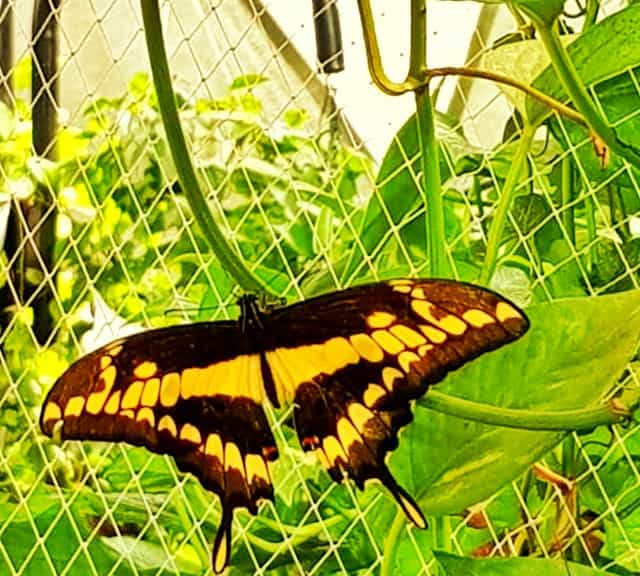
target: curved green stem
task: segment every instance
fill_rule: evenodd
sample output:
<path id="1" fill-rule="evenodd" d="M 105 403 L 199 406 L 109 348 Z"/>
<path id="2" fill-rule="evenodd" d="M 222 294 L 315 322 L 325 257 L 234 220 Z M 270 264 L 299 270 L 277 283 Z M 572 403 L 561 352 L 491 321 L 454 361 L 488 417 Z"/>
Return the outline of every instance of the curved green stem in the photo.
<path id="1" fill-rule="evenodd" d="M 536 129 L 530 125 L 526 125 L 520 138 L 518 147 L 514 156 L 500 196 L 494 217 L 490 227 L 486 254 L 483 268 L 480 278 L 480 283 L 484 285 L 488 284 L 496 268 L 499 249 L 507 221 L 508 212 L 512 204 L 521 170 L 525 162 L 527 153 L 531 145 Z"/>
<path id="2" fill-rule="evenodd" d="M 380 576 L 392 576 L 394 573 L 396 553 L 402 532 L 407 525 L 407 520 L 403 511 L 399 509 L 398 510 L 391 526 L 386 535 L 384 543 L 383 554 L 380 571 Z"/>
<path id="3" fill-rule="evenodd" d="M 552 65 L 563 87 L 575 106 L 584 117 L 589 127 L 608 147 L 611 151 L 626 159 L 637 168 L 640 169 L 640 153 L 631 146 L 619 140 L 614 130 L 609 124 L 590 96 L 557 33 L 555 26 L 549 26 L 533 12 L 523 5 L 522 9 L 532 21 L 550 57 Z"/>
<path id="4" fill-rule="evenodd" d="M 181 186 L 190 205 L 194 217 L 208 243 L 224 268 L 244 291 L 259 293 L 267 291 L 262 283 L 252 274 L 228 242 L 213 217 L 199 184 L 189 153 L 179 117 L 172 84 L 163 37 L 158 0 L 141 0 L 141 4 L 145 36 L 158 104 L 170 149 Z"/>
<path id="5" fill-rule="evenodd" d="M 557 411 L 518 409 L 506 408 L 494 405 L 480 403 L 449 395 L 432 388 L 419 403 L 424 407 L 453 416 L 469 420 L 502 427 L 532 430 L 561 431 L 591 429 L 601 425 L 611 425 L 629 419 L 630 411 L 617 404 L 606 404 L 591 408 Z"/>
<path id="6" fill-rule="evenodd" d="M 427 228 L 426 232 L 430 277 L 447 277 L 451 275 L 451 268 L 447 259 L 444 217 L 444 210 L 442 198 L 439 156 L 439 149 L 435 131 L 435 118 L 433 104 L 431 100 L 428 87 L 415 92 L 418 141 L 422 167 L 421 182 L 422 193 L 426 208 Z"/>
<path id="7" fill-rule="evenodd" d="M 415 90 L 419 83 L 414 79 L 409 76 L 402 82 L 392 82 L 385 73 L 382 65 L 382 61 L 376 35 L 375 24 L 371 7 L 370 0 L 358 0 L 358 4 L 369 71 L 374 84 L 383 92 L 390 95 L 398 95 Z"/>

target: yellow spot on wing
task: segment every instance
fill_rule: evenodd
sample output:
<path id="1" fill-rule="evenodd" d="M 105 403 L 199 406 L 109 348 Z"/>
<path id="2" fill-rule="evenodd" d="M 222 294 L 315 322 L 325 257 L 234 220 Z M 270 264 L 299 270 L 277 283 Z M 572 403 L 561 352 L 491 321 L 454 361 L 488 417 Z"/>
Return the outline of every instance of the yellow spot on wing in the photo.
<path id="1" fill-rule="evenodd" d="M 427 325 L 420 325 L 419 327 L 420 329 L 430 341 L 439 344 L 444 343 L 447 339 L 447 334 L 444 332 L 434 327 Z"/>
<path id="2" fill-rule="evenodd" d="M 336 437 L 332 435 L 326 436 L 323 441 L 323 448 L 328 460 L 334 467 L 338 466 L 338 460 L 342 460 L 344 463 L 348 463 L 348 459 L 340 443 Z"/>
<path id="3" fill-rule="evenodd" d="M 496 316 L 499 322 L 504 322 L 510 319 L 520 319 L 523 317 L 521 315 L 514 307 L 507 303 L 502 301 L 497 304 L 496 309 Z"/>
<path id="4" fill-rule="evenodd" d="M 337 434 L 345 453 L 349 451 L 349 447 L 354 443 L 362 443 L 362 438 L 351 422 L 345 417 L 341 417 L 337 424 Z"/>
<path id="5" fill-rule="evenodd" d="M 224 462 L 223 451 L 223 447 L 221 439 L 218 434 L 209 434 L 207 440 L 205 448 L 205 452 L 209 457 L 215 457 L 219 460 L 221 464 Z"/>
<path id="6" fill-rule="evenodd" d="M 398 362 L 402 369 L 405 373 L 409 373 L 411 369 L 411 364 L 420 360 L 419 356 L 414 353 L 409 351 L 406 351 L 401 353 L 398 357 Z"/>
<path id="7" fill-rule="evenodd" d="M 198 386 L 200 372 L 200 368 L 188 368 L 182 371 L 180 379 L 180 395 L 183 399 L 187 399 L 199 395 L 197 390 Z"/>
<path id="8" fill-rule="evenodd" d="M 124 410 L 119 413 L 120 416 L 125 417 L 130 419 L 134 419 L 135 417 L 135 413 L 133 410 L 129 409 L 125 410 Z"/>
<path id="9" fill-rule="evenodd" d="M 123 409 L 128 409 L 135 408 L 138 406 L 144 383 L 140 379 L 130 384 L 123 396 L 121 407 Z"/>
<path id="10" fill-rule="evenodd" d="M 311 381 L 321 373 L 330 375 L 350 364 L 355 364 L 359 362 L 360 356 L 345 337 L 335 337 L 323 343 L 301 346 L 293 348 L 279 348 L 266 352 L 266 358 L 269 365 L 272 369 L 272 373 L 279 400 L 284 401 L 293 397 L 297 387 L 304 382 Z M 255 367 L 259 369 L 259 358 L 256 354 Z"/>
<path id="11" fill-rule="evenodd" d="M 326 351 L 326 355 L 333 368 L 330 373 L 333 373 L 347 365 L 356 363 L 359 361 L 359 357 L 355 350 L 345 338 L 341 337 L 336 337 L 327 341 L 324 345 Z"/>
<path id="12" fill-rule="evenodd" d="M 59 420 L 62 416 L 61 410 L 58 404 L 50 400 L 45 407 L 43 418 L 43 422 L 47 422 L 51 420 Z"/>
<path id="13" fill-rule="evenodd" d="M 140 402 L 144 406 L 155 406 L 158 401 L 160 385 L 160 378 L 151 378 L 145 383 Z"/>
<path id="14" fill-rule="evenodd" d="M 115 357 L 121 353 L 123 346 L 120 344 L 115 344 L 113 343 L 107 347 L 106 351 L 111 357 Z"/>
<path id="15" fill-rule="evenodd" d="M 412 291 L 411 290 L 411 286 L 409 285 L 398 285 L 393 287 L 393 291 L 400 293 L 407 294 Z"/>
<path id="16" fill-rule="evenodd" d="M 347 413 L 354 426 L 361 434 L 364 434 L 368 421 L 375 417 L 373 412 L 360 403 L 354 402 L 348 406 Z"/>
<path id="17" fill-rule="evenodd" d="M 376 311 L 371 314 L 366 318 L 366 322 L 368 326 L 372 329 L 377 329 L 386 328 L 392 324 L 396 320 L 396 316 L 388 312 Z"/>
<path id="18" fill-rule="evenodd" d="M 160 419 L 158 423 L 157 428 L 158 432 L 164 431 L 168 431 L 175 438 L 177 434 L 177 430 L 175 422 L 171 416 L 167 415 L 163 415 Z"/>
<path id="19" fill-rule="evenodd" d="M 152 361 L 144 361 L 136 366 L 133 371 L 135 377 L 144 380 L 150 378 L 156 374 L 158 367 L 156 363 Z"/>
<path id="20" fill-rule="evenodd" d="M 99 386 L 101 385 L 103 389 L 91 393 L 87 400 L 86 410 L 91 414 L 96 415 L 101 412 L 108 397 L 111 392 L 115 379 L 115 375 L 117 372 L 115 366 L 108 366 L 102 373 L 97 382 Z"/>
<path id="21" fill-rule="evenodd" d="M 114 365 L 110 365 L 101 372 L 100 377 L 104 382 L 106 388 L 112 388 L 115 383 L 116 378 L 117 374 L 117 370 Z"/>
<path id="22" fill-rule="evenodd" d="M 331 465 L 327 457 L 322 448 L 316 448 L 315 453 L 318 459 L 322 465 L 323 466 L 327 469 L 331 468 Z"/>
<path id="23" fill-rule="evenodd" d="M 250 355 L 240 355 L 234 358 L 215 363 L 204 369 L 193 373 L 188 384 L 189 394 L 200 396 L 210 396 L 218 394 L 232 396 L 243 395 L 261 404 L 264 400 L 264 392 L 261 381 L 260 357 L 256 354 Z M 257 378 L 260 384 L 256 385 Z"/>
<path id="24" fill-rule="evenodd" d="M 185 423 L 182 427 L 179 434 L 180 439 L 186 440 L 195 444 L 201 444 L 202 440 L 200 432 L 198 428 L 189 423 Z"/>
<path id="25" fill-rule="evenodd" d="M 426 295 L 422 287 L 417 287 L 412 290 L 411 294 L 412 298 L 422 299 L 426 299 Z"/>
<path id="26" fill-rule="evenodd" d="M 383 369 L 382 374 L 382 379 L 385 386 L 389 391 L 393 391 L 395 381 L 398 379 L 404 379 L 404 375 L 399 369 L 392 367 L 388 366 Z"/>
<path id="27" fill-rule="evenodd" d="M 463 320 L 451 314 L 445 314 L 438 318 L 433 312 L 434 305 L 430 302 L 421 300 L 413 300 L 410 305 L 414 311 L 426 321 L 443 330 L 453 335 L 461 335 L 466 331 L 467 325 Z"/>
<path id="28" fill-rule="evenodd" d="M 153 411 L 149 407 L 144 407 L 139 410 L 136 417 L 136 421 L 141 422 L 147 422 L 151 427 L 155 427 L 155 416 Z"/>
<path id="29" fill-rule="evenodd" d="M 422 357 L 426 355 L 429 351 L 433 349 L 435 347 L 431 344 L 426 344 L 424 345 L 419 347 L 417 351 L 420 357 L 421 356 Z"/>
<path id="30" fill-rule="evenodd" d="M 245 458 L 246 474 L 247 480 L 251 483 L 255 477 L 256 478 L 263 480 L 268 484 L 270 483 L 268 472 L 263 457 L 257 454 L 248 454 Z"/>
<path id="31" fill-rule="evenodd" d="M 226 470 L 233 469 L 231 468 L 238 470 L 244 477 L 244 468 L 243 463 L 242 456 L 238 447 L 235 443 L 231 442 L 227 442 L 225 445 L 225 454 L 224 469 Z"/>
<path id="32" fill-rule="evenodd" d="M 112 357 L 108 355 L 107 355 L 100 357 L 100 369 L 103 370 L 107 368 L 112 362 Z"/>
<path id="33" fill-rule="evenodd" d="M 356 334 L 350 337 L 351 344 L 358 354 L 363 358 L 371 362 L 378 362 L 384 359 L 384 352 L 368 334 L 360 333 L 361 334 Z"/>
<path id="34" fill-rule="evenodd" d="M 370 383 L 364 393 L 363 400 L 365 405 L 370 408 L 374 406 L 377 401 L 386 396 L 386 390 L 381 386 L 374 383 Z"/>
<path id="35" fill-rule="evenodd" d="M 372 337 L 387 353 L 392 354 L 396 354 L 401 351 L 405 348 L 401 341 L 396 338 L 386 330 L 377 330 L 372 333 Z"/>
<path id="36" fill-rule="evenodd" d="M 486 325 L 490 324 L 495 323 L 495 319 L 484 311 L 477 309 L 470 309 L 462 314 L 462 318 L 471 325 L 477 328 L 480 328 Z"/>
<path id="37" fill-rule="evenodd" d="M 112 415 L 114 415 L 119 411 L 121 391 L 117 390 L 112 394 L 107 403 L 104 409 L 105 413 Z"/>
<path id="38" fill-rule="evenodd" d="M 408 347 L 414 348 L 426 343 L 426 340 L 423 335 L 405 325 L 399 324 L 391 327 L 388 332 L 390 332 L 404 343 Z"/>
<path id="39" fill-rule="evenodd" d="M 70 398 L 65 408 L 64 413 L 64 417 L 79 417 L 84 409 L 85 401 L 85 397 L 77 395 Z"/>
<path id="40" fill-rule="evenodd" d="M 163 406 L 167 407 L 171 407 L 175 405 L 178 399 L 180 391 L 180 377 L 176 372 L 172 372 L 163 376 L 160 391 L 160 401 Z"/>

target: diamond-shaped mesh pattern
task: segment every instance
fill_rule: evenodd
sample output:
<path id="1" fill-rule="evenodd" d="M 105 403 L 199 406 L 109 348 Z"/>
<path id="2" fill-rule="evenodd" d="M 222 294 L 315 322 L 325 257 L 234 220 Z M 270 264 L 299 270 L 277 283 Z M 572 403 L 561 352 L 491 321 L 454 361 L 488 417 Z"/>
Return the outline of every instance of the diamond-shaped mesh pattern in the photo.
<path id="1" fill-rule="evenodd" d="M 234 316 L 237 293 L 198 229 L 176 178 L 152 89 L 139 5 L 133 0 L 74 0 L 39 2 L 48 30 L 58 29 L 57 67 L 49 78 L 34 53 L 31 2 L 3 0 L 0 7 L 3 70 L 0 79 L 0 212 L 2 316 L 0 335 L 0 574 L 31 575 L 201 574 L 210 570 L 210 544 L 220 517 L 219 503 L 189 475 L 179 474 L 170 459 L 122 445 L 69 442 L 57 445 L 42 435 L 37 424 L 43 397 L 66 366 L 85 351 L 143 327 Z M 219 226 L 252 272 L 289 300 L 385 275 L 420 275 L 425 266 L 423 205 L 393 205 L 383 191 L 401 176 L 410 187 L 421 182 L 415 152 L 394 141 L 403 162 L 376 178 L 380 162 L 369 151 L 379 117 L 356 133 L 325 81 L 297 50 L 312 35 L 311 2 L 306 26 L 284 31 L 266 4 L 255 0 L 194 0 L 162 4 L 165 37 L 185 130 L 202 185 Z M 233 573 L 366 574 L 439 574 L 434 548 L 463 555 L 560 557 L 621 573 L 640 573 L 640 427 L 635 423 L 571 435 L 526 473 L 461 515 L 430 519 L 431 530 L 415 531 L 389 513 L 382 490 L 333 484 L 314 458 L 303 453 L 292 436 L 291 408 L 267 409 L 282 454 L 273 471 L 277 502 L 264 504 L 257 518 L 239 511 L 234 522 Z M 577 137 L 572 123 L 556 118 L 545 143 L 542 133 L 530 151 L 505 232 L 513 266 L 499 268 L 492 285 L 516 299 L 550 299 L 638 289 L 640 265 L 640 181 L 627 163 L 601 177 L 585 159 L 592 154 L 592 141 Z M 505 96 L 462 81 L 453 101 L 464 113 L 460 125 L 441 129 L 451 148 L 442 161 L 448 219 L 447 242 L 459 276 L 467 278 L 466 264 L 482 257 L 494 209 L 520 129 L 515 121 L 511 140 L 496 131 L 512 111 Z M 34 152 L 32 133 L 47 134 L 47 116 L 37 126 L 31 100 L 58 112 L 51 139 Z M 560 199 L 549 174 L 570 169 L 577 194 Z M 366 207 L 375 204 L 383 229 L 372 241 L 363 225 Z M 611 121 L 618 127 L 638 125 L 640 105 Z M 557 248 L 542 259 L 539 238 L 550 231 Z M 618 388 L 638 387 L 633 365 L 629 363 Z M 624 81 L 640 96 L 638 68 L 628 70 Z M 482 49 L 489 40 L 481 29 L 473 42 Z M 42 87 L 31 96 L 32 74 Z M 575 214 L 580 212 L 583 224 L 576 234 Z M 385 13 L 376 13 L 379 27 L 385 27 Z M 474 163 L 473 169 L 461 170 L 462 161 Z"/>

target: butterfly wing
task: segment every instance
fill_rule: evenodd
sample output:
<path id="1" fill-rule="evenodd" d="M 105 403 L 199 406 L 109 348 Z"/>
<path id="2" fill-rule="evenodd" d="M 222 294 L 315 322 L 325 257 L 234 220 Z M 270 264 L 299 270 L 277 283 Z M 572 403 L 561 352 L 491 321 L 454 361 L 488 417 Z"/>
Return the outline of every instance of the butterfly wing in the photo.
<path id="1" fill-rule="evenodd" d="M 123 441 L 174 457 L 179 468 L 194 474 L 206 488 L 219 495 L 222 505 L 222 520 L 214 546 L 213 568 L 220 573 L 227 564 L 230 548 L 230 531 L 234 508 L 243 506 L 256 513 L 258 499 L 273 499 L 273 490 L 267 463 L 277 457 L 277 449 L 262 406 L 265 397 L 259 351 L 252 349 L 251 340 L 242 334 L 237 322 L 215 322 L 172 327 L 149 331 L 118 340 L 78 360 L 57 381 L 45 401 L 40 423 L 44 433 L 51 436 L 57 427 L 63 439 Z"/>
<path id="2" fill-rule="evenodd" d="M 528 320 L 517 307 L 493 292 L 459 282 L 440 280 L 400 280 L 353 288 L 314 299 L 271 313 L 269 333 L 277 336 L 266 356 L 279 402 L 293 400 L 295 426 L 304 450 L 314 450 L 337 482 L 345 472 L 361 489 L 367 479 L 378 479 L 388 488 L 410 519 L 418 526 L 426 526 L 423 514 L 409 495 L 396 482 L 385 464 L 386 454 L 397 446 L 398 430 L 412 420 L 411 401 L 423 395 L 430 384 L 438 382 L 450 371 L 483 353 L 501 346 L 521 336 L 528 329 Z"/>

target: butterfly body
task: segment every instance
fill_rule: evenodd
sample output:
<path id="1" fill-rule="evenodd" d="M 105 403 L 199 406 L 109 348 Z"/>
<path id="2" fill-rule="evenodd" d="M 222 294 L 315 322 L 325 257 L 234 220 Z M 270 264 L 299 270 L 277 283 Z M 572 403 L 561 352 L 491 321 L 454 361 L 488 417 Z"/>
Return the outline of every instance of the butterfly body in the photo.
<path id="1" fill-rule="evenodd" d="M 321 296 L 283 308 L 263 311 L 251 295 L 240 298 L 241 315 L 237 321 L 208 322 L 151 330 L 116 341 L 79 359 L 57 381 L 44 403 L 40 426 L 48 436 L 58 425 L 62 438 L 124 441 L 174 456 L 180 469 L 191 472 L 222 499 L 222 520 L 214 545 L 213 568 L 221 573 L 229 560 L 233 509 L 244 506 L 255 515 L 260 499 L 274 499 L 269 465 L 279 454 L 263 408 L 267 401 L 276 406 L 293 403 L 293 421 L 303 450 L 313 450 L 336 482 L 349 476 L 361 489 L 369 478 L 382 481 L 414 524 L 426 527 L 424 516 L 409 494 L 398 485 L 385 464 L 385 456 L 398 445 L 398 430 L 412 420 L 411 403 L 450 371 L 478 355 L 520 337 L 529 325 L 521 310 L 494 293 L 468 284 L 442 280 L 404 280 L 361 286 Z"/>

